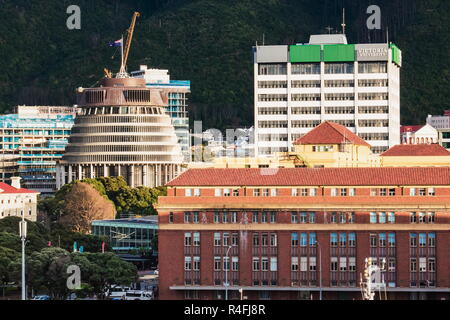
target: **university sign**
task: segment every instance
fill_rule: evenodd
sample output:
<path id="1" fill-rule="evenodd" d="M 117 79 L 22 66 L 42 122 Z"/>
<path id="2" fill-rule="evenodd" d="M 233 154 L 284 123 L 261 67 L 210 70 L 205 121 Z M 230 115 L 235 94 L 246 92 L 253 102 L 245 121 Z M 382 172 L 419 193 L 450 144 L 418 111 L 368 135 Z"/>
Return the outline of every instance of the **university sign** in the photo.
<path id="1" fill-rule="evenodd" d="M 388 45 L 386 44 L 358 44 L 356 45 L 355 45 L 357 61 L 387 61 L 388 59 Z"/>

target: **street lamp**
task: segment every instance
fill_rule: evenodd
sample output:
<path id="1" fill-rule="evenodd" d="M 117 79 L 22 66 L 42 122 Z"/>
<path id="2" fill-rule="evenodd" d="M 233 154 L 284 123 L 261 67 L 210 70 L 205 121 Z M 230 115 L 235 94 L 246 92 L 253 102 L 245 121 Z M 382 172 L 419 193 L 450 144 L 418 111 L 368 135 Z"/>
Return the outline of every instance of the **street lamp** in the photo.
<path id="1" fill-rule="evenodd" d="M 22 300 L 26 300 L 26 288 L 25 269 L 25 245 L 27 233 L 27 223 L 24 218 L 24 214 L 22 209 L 22 220 L 19 225 L 19 231 L 22 243 Z"/>
<path id="2" fill-rule="evenodd" d="M 228 256 L 229 254 L 229 252 L 232 247 L 233 246 L 229 245 L 227 250 L 226 252 L 227 264 L 225 270 L 225 284 L 224 282 L 225 288 L 225 300 L 228 300 L 228 284 L 229 286 L 228 279 L 228 270 L 230 266 L 230 261 Z"/>

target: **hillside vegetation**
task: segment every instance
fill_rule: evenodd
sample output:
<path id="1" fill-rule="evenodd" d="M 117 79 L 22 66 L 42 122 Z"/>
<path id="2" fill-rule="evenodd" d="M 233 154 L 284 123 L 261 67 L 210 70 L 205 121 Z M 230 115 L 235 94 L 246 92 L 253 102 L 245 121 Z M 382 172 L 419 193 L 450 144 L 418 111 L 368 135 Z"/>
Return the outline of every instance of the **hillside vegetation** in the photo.
<path id="1" fill-rule="evenodd" d="M 129 25 L 132 11 L 140 11 L 142 15 L 138 20 L 128 65 L 130 70 L 137 70 L 140 64 L 169 69 L 173 79 L 191 80 L 190 112 L 192 120 L 202 120 L 204 129 L 213 127 L 223 129 L 238 126 L 251 126 L 253 122 L 253 76 L 252 47 L 256 44 L 291 44 L 307 42 L 310 34 L 325 33 L 327 25 L 340 30 L 342 6 L 346 8 L 347 37 L 350 43 L 386 41 L 386 30 L 389 26 L 389 40 L 397 44 L 403 51 L 401 99 L 402 123 L 414 124 L 423 123 L 428 113 L 439 114 L 449 105 L 449 31 L 450 0 L 377 0 L 382 12 L 383 30 L 368 31 L 365 26 L 367 17 L 366 8 L 372 3 L 367 0 L 195 0 L 191 1 L 175 0 L 0 0 L 0 113 L 9 111 L 17 104 L 39 104 L 66 105 L 74 103 L 74 89 L 80 86 L 89 87 L 95 85 L 103 75 L 102 68 L 107 67 L 116 72 L 119 66 L 120 54 L 117 49 L 108 46 L 108 42 L 119 39 Z M 81 30 L 67 30 L 66 25 L 66 7 L 75 3 L 81 7 Z"/>

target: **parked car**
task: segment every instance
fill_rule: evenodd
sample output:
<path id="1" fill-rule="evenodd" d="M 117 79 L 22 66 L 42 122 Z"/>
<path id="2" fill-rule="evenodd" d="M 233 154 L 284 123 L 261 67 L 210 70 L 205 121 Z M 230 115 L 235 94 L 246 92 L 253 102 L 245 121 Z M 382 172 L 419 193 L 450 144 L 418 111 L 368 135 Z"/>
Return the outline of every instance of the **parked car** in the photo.
<path id="1" fill-rule="evenodd" d="M 38 295 L 36 296 L 35 296 L 31 299 L 34 300 L 51 300 L 50 296 L 46 295 Z"/>

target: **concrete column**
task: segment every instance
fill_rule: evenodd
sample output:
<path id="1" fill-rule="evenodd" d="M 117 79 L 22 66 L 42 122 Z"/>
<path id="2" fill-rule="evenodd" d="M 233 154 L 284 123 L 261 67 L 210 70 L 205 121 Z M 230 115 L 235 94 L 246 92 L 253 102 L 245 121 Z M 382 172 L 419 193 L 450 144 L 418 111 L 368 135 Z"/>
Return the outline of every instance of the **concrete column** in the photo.
<path id="1" fill-rule="evenodd" d="M 131 187 L 135 187 L 135 181 L 134 176 L 135 170 L 134 165 L 131 165 L 130 168 L 130 174 L 129 172 L 130 178 L 130 185 Z"/>
<path id="2" fill-rule="evenodd" d="M 94 171 L 94 167 L 91 163 L 90 165 L 90 178 L 95 178 Z"/>
<path id="3" fill-rule="evenodd" d="M 78 175 L 77 180 L 81 180 L 82 178 L 82 167 L 81 165 L 77 165 L 78 167 Z"/>
<path id="4" fill-rule="evenodd" d="M 73 175 L 72 171 L 72 167 L 70 164 L 68 167 L 68 178 L 67 182 L 69 183 L 72 182 L 73 178 L 72 173 Z"/>
<path id="5" fill-rule="evenodd" d="M 117 172 L 117 176 L 121 176 L 121 168 L 119 164 L 117 167 L 118 168 Z"/>
<path id="6" fill-rule="evenodd" d="M 104 168 L 104 175 L 103 173 L 104 177 L 109 177 L 109 168 L 105 163 Z"/>
<path id="7" fill-rule="evenodd" d="M 142 168 L 142 179 L 143 179 L 142 183 L 144 186 L 148 186 L 148 165 L 143 165 Z"/>
<path id="8" fill-rule="evenodd" d="M 61 185 L 60 178 L 61 180 L 60 174 L 61 176 L 60 171 L 60 167 L 58 164 L 56 167 L 56 188 L 58 191 L 61 187 Z"/>

